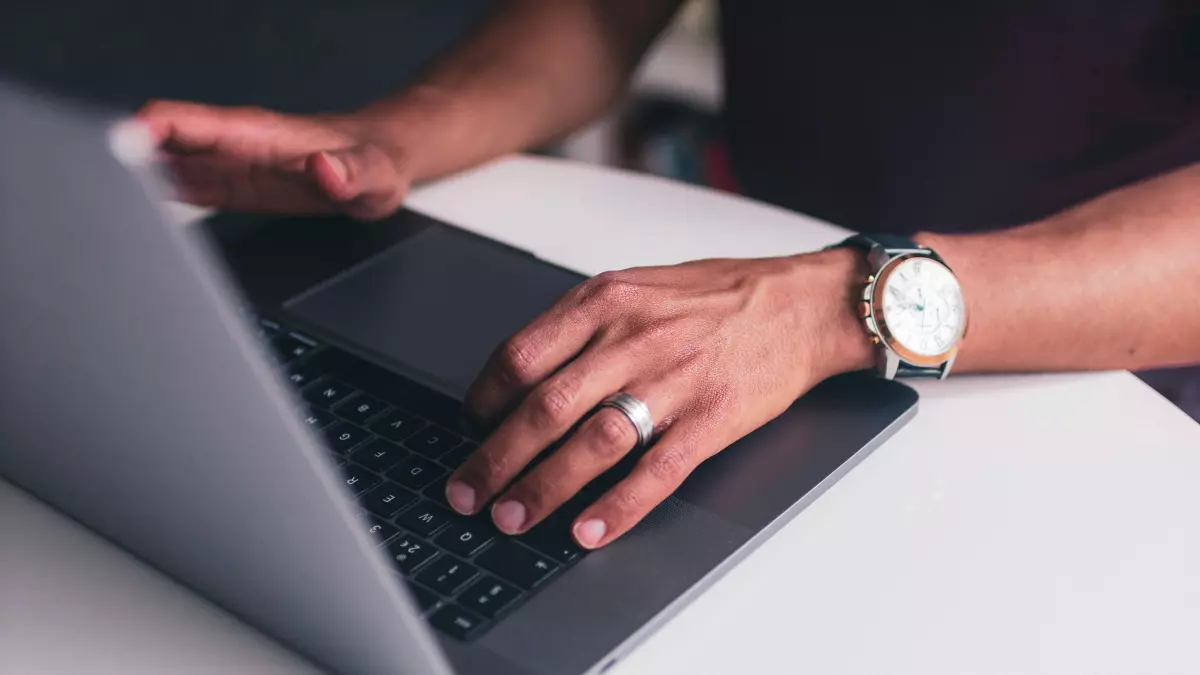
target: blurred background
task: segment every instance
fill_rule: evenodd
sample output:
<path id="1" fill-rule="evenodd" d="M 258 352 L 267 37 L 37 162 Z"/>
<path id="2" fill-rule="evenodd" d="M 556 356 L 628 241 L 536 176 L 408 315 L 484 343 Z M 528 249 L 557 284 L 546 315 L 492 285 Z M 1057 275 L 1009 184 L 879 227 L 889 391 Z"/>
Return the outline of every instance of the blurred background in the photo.
<path id="1" fill-rule="evenodd" d="M 0 77 L 13 78 L 98 104 L 133 111 L 149 98 L 170 98 L 234 105 L 255 105 L 296 113 L 333 111 L 354 107 L 403 87 L 429 61 L 466 34 L 496 0 L 210 0 L 200 3 L 129 0 L 45 0 L 6 6 L 0 26 Z M 541 151 L 589 162 L 622 166 L 720 187 L 724 182 L 716 120 L 721 96 L 715 1 L 692 0 L 660 39 L 638 73 L 634 90 L 621 107 L 566 141 Z"/>

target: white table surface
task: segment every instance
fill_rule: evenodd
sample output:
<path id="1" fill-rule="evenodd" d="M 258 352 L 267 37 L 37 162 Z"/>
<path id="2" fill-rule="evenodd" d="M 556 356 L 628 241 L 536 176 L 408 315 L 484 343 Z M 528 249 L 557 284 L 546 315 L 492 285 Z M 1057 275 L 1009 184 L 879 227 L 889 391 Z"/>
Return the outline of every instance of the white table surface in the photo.
<path id="1" fill-rule="evenodd" d="M 975 673 L 1200 673 L 1200 459 L 1200 427 L 1127 372 L 1046 376 L 960 377 L 916 384 L 923 398 L 917 418 L 611 672 L 617 675 L 740 673 L 970 674 Z M 116 674 L 314 673 L 313 667 L 21 493 L 0 481 L 0 675 Z M 417 191 L 409 205 L 588 273 L 625 266 L 670 263 L 699 257 L 772 255 L 811 249 L 837 239 L 843 232 L 802 216 L 662 180 L 540 159 L 514 158 Z"/>

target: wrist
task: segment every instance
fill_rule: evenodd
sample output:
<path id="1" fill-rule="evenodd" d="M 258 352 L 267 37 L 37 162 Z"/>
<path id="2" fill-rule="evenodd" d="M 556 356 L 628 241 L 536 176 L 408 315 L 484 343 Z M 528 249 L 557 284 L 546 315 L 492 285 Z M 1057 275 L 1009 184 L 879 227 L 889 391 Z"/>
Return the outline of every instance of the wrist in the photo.
<path id="1" fill-rule="evenodd" d="M 871 368 L 875 362 L 874 348 L 857 312 L 862 288 L 870 271 L 864 253 L 843 247 L 798 256 L 794 259 L 805 268 L 805 283 L 811 291 L 809 308 L 812 330 L 810 337 L 810 367 L 814 384 L 838 374 Z"/>

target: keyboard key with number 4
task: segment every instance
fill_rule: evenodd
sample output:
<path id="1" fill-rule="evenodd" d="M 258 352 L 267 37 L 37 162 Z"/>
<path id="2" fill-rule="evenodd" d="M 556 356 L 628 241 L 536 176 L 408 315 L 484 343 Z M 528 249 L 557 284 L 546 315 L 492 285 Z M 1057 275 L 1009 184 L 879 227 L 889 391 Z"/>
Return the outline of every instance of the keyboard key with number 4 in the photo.
<path id="1" fill-rule="evenodd" d="M 415 416 L 400 410 L 393 410 L 370 426 L 372 431 L 394 442 L 401 442 L 426 424 Z"/>
<path id="2" fill-rule="evenodd" d="M 337 415 L 356 424 L 362 424 L 387 409 L 386 404 L 366 394 L 359 395 L 344 401 L 336 406 L 332 411 Z"/>
<path id="3" fill-rule="evenodd" d="M 533 588 L 558 569 L 558 564 L 509 539 L 501 539 L 492 547 L 479 556 L 476 562 L 482 567 L 527 589 Z"/>
<path id="4" fill-rule="evenodd" d="M 418 496 L 389 481 L 384 481 L 381 485 L 377 486 L 361 498 L 362 505 L 371 512 L 383 518 L 390 518 L 401 510 L 417 501 Z"/>
<path id="5" fill-rule="evenodd" d="M 410 574 L 433 557 L 438 552 L 432 546 L 411 537 L 406 534 L 402 534 L 392 540 L 388 547 L 389 553 L 392 557 L 397 568 L 404 574 Z"/>
<path id="6" fill-rule="evenodd" d="M 453 637 L 462 640 L 468 639 L 482 625 L 482 620 L 473 613 L 454 605 L 449 605 L 440 609 L 432 615 L 430 621 L 435 627 Z"/>
<path id="7" fill-rule="evenodd" d="M 396 523 L 420 536 L 426 537 L 431 535 L 449 521 L 451 516 L 449 512 L 427 501 L 423 501 L 410 509 L 397 518 Z"/>
<path id="8" fill-rule="evenodd" d="M 461 438 L 451 432 L 431 426 L 408 438 L 405 442 L 406 447 L 414 451 L 431 458 L 436 458 L 463 442 Z"/>
<path id="9" fill-rule="evenodd" d="M 493 577 L 487 576 L 470 586 L 459 598 L 460 603 L 468 609 L 476 612 L 488 618 L 494 618 L 508 605 L 518 597 L 519 591 L 514 587 Z"/>
<path id="10" fill-rule="evenodd" d="M 470 581 L 478 574 L 478 568 L 448 555 L 443 555 L 417 575 L 416 580 L 443 595 L 447 596 L 451 595 Z"/>

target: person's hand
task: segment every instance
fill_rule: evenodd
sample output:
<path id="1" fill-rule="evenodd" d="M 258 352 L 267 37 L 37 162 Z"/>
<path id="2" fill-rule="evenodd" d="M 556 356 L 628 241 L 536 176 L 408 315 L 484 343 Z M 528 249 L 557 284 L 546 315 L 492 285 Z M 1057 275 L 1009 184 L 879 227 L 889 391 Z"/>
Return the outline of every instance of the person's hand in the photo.
<path id="1" fill-rule="evenodd" d="M 343 213 L 359 219 L 377 219 L 388 215 L 400 207 L 414 176 L 411 151 L 375 132 L 377 126 L 354 116 L 293 116 L 256 108 L 228 108 L 173 101 L 157 101 L 147 104 L 137 115 L 153 133 L 176 184 L 179 199 L 198 205 L 238 211 L 296 213 Z"/>
<path id="2" fill-rule="evenodd" d="M 577 541 L 587 549 L 605 545 L 623 534 L 680 485 L 699 463 L 784 411 L 813 385 L 834 373 L 869 367 L 873 357 L 867 335 L 854 316 L 853 280 L 866 275 L 866 264 L 854 251 L 834 250 L 811 255 L 762 260 L 712 260 L 602 274 L 580 285 L 496 351 L 468 393 L 467 406 L 473 417 L 496 425 L 494 431 L 447 483 L 447 499 L 457 511 L 471 515 L 493 501 L 492 516 L 501 531 L 514 535 L 528 530 L 633 450 L 638 440 L 634 427 L 619 411 L 606 407 L 587 417 L 605 397 L 622 390 L 647 404 L 655 420 L 657 440 L 626 477 L 584 510 L 571 527 Z M 514 483 L 519 474 L 538 455 L 587 418 L 551 455 Z"/>

